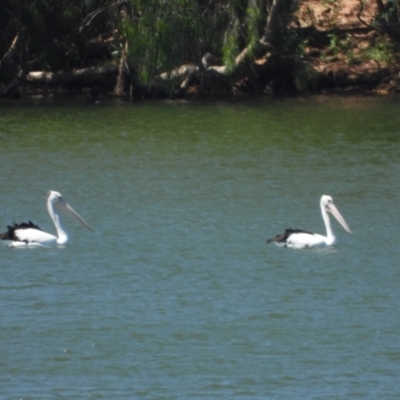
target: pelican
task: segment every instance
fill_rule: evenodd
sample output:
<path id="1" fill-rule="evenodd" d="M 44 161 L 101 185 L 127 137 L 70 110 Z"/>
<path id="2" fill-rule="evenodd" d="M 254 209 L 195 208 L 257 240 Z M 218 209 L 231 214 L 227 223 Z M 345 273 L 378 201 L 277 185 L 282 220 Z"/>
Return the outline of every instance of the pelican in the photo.
<path id="1" fill-rule="evenodd" d="M 14 223 L 11 227 L 9 224 L 7 232 L 0 234 L 0 239 L 2 242 L 10 247 L 43 246 L 48 246 L 65 245 L 68 241 L 68 237 L 61 225 L 58 214 L 55 208 L 64 212 L 68 215 L 93 232 L 92 228 L 88 225 L 78 213 L 65 201 L 60 193 L 55 191 L 50 190 L 46 197 L 46 203 L 48 212 L 54 224 L 57 231 L 57 236 L 44 232 L 36 225 L 31 222 L 18 224 Z"/>
<path id="2" fill-rule="evenodd" d="M 335 237 L 331 228 L 328 212 L 332 213 L 332 214 L 347 232 L 352 233 L 348 225 L 334 204 L 331 196 L 323 195 L 320 200 L 320 206 L 323 219 L 325 224 L 327 235 L 325 236 L 298 229 L 286 229 L 284 233 L 276 236 L 275 238 L 267 240 L 267 243 L 272 242 L 281 247 L 305 248 L 323 245 L 330 246 L 335 242 Z"/>

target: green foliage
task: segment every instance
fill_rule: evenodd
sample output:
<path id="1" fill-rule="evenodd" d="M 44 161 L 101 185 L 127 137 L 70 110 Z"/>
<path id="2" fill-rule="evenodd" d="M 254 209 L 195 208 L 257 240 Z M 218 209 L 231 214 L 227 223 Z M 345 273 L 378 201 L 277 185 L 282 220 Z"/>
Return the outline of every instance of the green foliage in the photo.
<path id="1" fill-rule="evenodd" d="M 260 32 L 263 20 L 262 19 L 262 15 L 261 10 L 254 4 L 248 6 L 246 10 L 246 21 L 247 35 L 246 39 L 247 45 L 250 49 L 251 55 L 254 51 L 257 43 L 260 38 Z"/>
<path id="2" fill-rule="evenodd" d="M 248 48 L 250 57 L 252 55 L 260 38 L 266 19 L 265 11 L 266 6 L 265 1 L 251 0 L 247 1 L 237 0 L 227 1 L 227 13 L 224 19 L 230 20 L 224 34 L 224 39 L 222 47 L 222 58 L 224 63 L 228 68 L 228 70 L 232 69 L 235 59 L 243 48 Z"/>
<path id="3" fill-rule="evenodd" d="M 122 23 L 121 31 L 128 41 L 129 45 L 129 58 L 133 63 L 139 77 L 143 83 L 149 83 L 153 76 L 162 72 L 170 70 L 183 63 L 192 61 L 199 61 L 206 50 L 215 50 L 216 46 L 212 44 L 213 24 L 212 19 L 208 21 L 204 18 L 199 18 L 202 14 L 207 13 L 198 2 L 187 0 L 171 0 L 167 1 L 131 0 L 131 6 L 137 11 Z"/>
<path id="4" fill-rule="evenodd" d="M 394 23 L 399 24 L 400 20 L 400 1 L 398 0 L 388 0 L 384 3 L 384 7 L 381 14 L 378 18 Z"/>
<path id="5" fill-rule="evenodd" d="M 235 59 L 241 50 L 246 46 L 253 51 L 259 39 L 265 22 L 265 0 L 233 0 L 212 2 L 196 0 L 173 0 L 167 1 L 131 0 L 130 4 L 134 11 L 130 18 L 126 19 L 122 25 L 121 31 L 128 41 L 129 45 L 129 58 L 133 64 L 140 80 L 144 83 L 149 83 L 154 76 L 162 72 L 169 71 L 185 63 L 199 64 L 202 57 L 207 51 L 221 58 L 228 69 L 234 65 Z"/>
<path id="6" fill-rule="evenodd" d="M 224 42 L 222 49 L 223 60 L 225 65 L 227 66 L 228 70 L 232 70 L 235 62 L 235 58 L 239 52 L 239 43 L 238 38 L 240 37 L 239 33 L 240 27 L 240 22 L 235 18 L 231 22 L 230 26 L 225 35 Z"/>
<path id="7" fill-rule="evenodd" d="M 339 54 L 343 54 L 351 58 L 352 56 L 352 50 L 351 35 L 343 35 L 339 36 L 339 35 L 335 33 L 332 33 L 327 35 L 329 39 L 329 48 L 334 56 L 336 56 Z"/>
<path id="8" fill-rule="evenodd" d="M 340 48 L 341 46 L 339 37 L 336 33 L 332 33 L 327 35 L 329 39 L 329 47 L 333 53 L 335 55 L 336 55 L 341 51 Z"/>
<path id="9" fill-rule="evenodd" d="M 114 0 L 4 0 L 0 2 L 0 23 L 3 29 L 0 39 L 0 59 L 6 53 L 17 34 L 22 28 L 26 31 L 26 38 L 20 45 L 25 51 L 16 51 L 13 57 L 13 65 L 16 71 L 26 55 L 29 68 L 56 71 L 95 65 L 89 56 L 92 43 L 97 44 L 106 38 L 114 47 L 108 53 L 113 62 L 118 63 L 127 48 L 127 64 L 135 74 L 134 78 L 147 85 L 151 83 L 155 77 L 165 72 L 170 72 L 185 63 L 191 63 L 202 67 L 201 60 L 205 53 L 211 53 L 221 63 L 232 69 L 236 58 L 245 48 L 249 57 L 255 57 L 260 37 L 263 35 L 269 10 L 274 0 L 128 0 L 119 2 Z M 280 20 L 282 33 L 276 45 L 276 52 L 287 56 L 297 56 L 301 50 L 302 39 L 298 37 L 296 29 L 289 26 L 292 0 L 286 0 Z M 170 73 L 170 80 L 175 79 Z"/>
<path id="10" fill-rule="evenodd" d="M 328 35 L 330 40 L 329 44 L 329 48 L 334 56 L 341 54 L 346 57 L 349 64 L 358 64 L 362 62 L 371 60 L 379 62 L 390 62 L 394 61 L 396 50 L 396 46 L 394 43 L 387 40 L 382 36 L 378 36 L 372 41 L 370 46 L 357 53 L 354 52 L 351 36 L 349 35 L 342 37 L 334 33 Z"/>
<path id="11" fill-rule="evenodd" d="M 389 63 L 395 61 L 395 46 L 391 43 L 384 41 L 376 41 L 371 46 L 364 50 L 360 57 L 364 60 L 371 60 L 379 62 L 384 62 Z"/>

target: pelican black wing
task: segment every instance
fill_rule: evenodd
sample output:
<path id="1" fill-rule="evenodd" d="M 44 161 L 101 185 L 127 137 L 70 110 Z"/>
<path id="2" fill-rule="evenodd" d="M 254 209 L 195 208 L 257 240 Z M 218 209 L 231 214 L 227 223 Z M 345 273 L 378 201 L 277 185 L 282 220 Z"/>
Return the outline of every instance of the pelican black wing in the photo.
<path id="1" fill-rule="evenodd" d="M 19 241 L 18 237 L 16 236 L 15 231 L 21 229 L 34 229 L 41 230 L 39 226 L 35 224 L 30 221 L 26 222 L 28 223 L 24 222 L 20 224 L 14 223 L 12 226 L 10 225 L 7 226 L 7 231 L 1 234 L 0 235 L 0 240 L 4 240 Z"/>
<path id="2" fill-rule="evenodd" d="M 286 243 L 289 237 L 293 234 L 300 233 L 304 233 L 308 234 L 313 235 L 313 233 L 300 229 L 296 229 L 288 228 L 290 229 L 285 229 L 285 233 L 280 234 L 275 237 L 275 238 L 267 240 L 267 243 L 274 242 L 282 243 Z"/>

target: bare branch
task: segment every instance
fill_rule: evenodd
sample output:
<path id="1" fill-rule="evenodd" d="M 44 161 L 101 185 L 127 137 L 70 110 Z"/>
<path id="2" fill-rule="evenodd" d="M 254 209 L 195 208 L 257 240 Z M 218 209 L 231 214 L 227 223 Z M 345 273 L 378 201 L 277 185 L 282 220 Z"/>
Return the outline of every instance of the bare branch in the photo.
<path id="1" fill-rule="evenodd" d="M 12 56 L 16 49 L 17 44 L 19 39 L 19 35 L 17 34 L 13 40 L 9 49 L 4 55 L 0 63 L 0 67 L 3 62 L 7 62 L 8 59 Z"/>
<path id="2" fill-rule="evenodd" d="M 102 12 L 114 7 L 119 6 L 123 4 L 128 4 L 127 0 L 117 0 L 117 1 L 108 6 L 102 7 L 94 11 L 86 16 L 82 22 L 78 32 L 82 32 L 82 30 L 91 24 L 95 17 L 102 13 Z"/>

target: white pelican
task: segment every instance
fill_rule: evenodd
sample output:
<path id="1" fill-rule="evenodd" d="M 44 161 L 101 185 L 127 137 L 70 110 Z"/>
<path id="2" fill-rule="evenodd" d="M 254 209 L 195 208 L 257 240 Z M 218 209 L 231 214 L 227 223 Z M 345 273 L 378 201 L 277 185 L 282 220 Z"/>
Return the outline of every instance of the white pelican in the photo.
<path id="1" fill-rule="evenodd" d="M 18 224 L 14 223 L 13 226 L 8 226 L 7 232 L 0 234 L 0 239 L 2 242 L 10 247 L 43 246 L 65 245 L 68 240 L 68 236 L 60 224 L 59 217 L 55 209 L 56 208 L 63 211 L 68 215 L 93 232 L 92 228 L 88 225 L 70 205 L 65 201 L 60 193 L 55 191 L 50 190 L 46 197 L 47 210 L 54 224 L 57 231 L 58 237 L 42 231 L 39 227 L 31 222 Z"/>
<path id="2" fill-rule="evenodd" d="M 349 226 L 333 203 L 332 197 L 327 195 L 322 195 L 320 202 L 321 212 L 326 228 L 327 236 L 320 235 L 299 229 L 286 229 L 285 233 L 278 235 L 274 238 L 267 241 L 267 243 L 272 242 L 281 247 L 303 248 L 321 245 L 331 246 L 336 240 L 331 228 L 328 212 L 332 213 L 337 220 L 347 232 L 352 233 Z"/>

